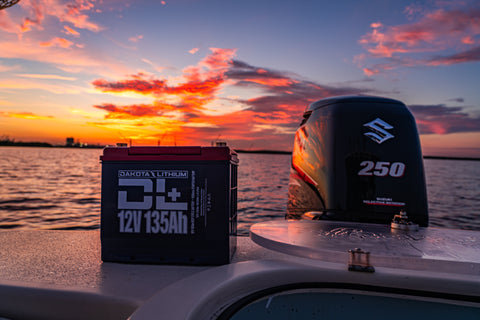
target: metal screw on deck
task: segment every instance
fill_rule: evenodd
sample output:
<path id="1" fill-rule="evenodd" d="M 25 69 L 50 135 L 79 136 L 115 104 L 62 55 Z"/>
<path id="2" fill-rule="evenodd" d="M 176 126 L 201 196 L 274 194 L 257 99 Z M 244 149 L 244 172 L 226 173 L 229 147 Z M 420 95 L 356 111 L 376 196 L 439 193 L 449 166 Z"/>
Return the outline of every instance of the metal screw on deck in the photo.
<path id="1" fill-rule="evenodd" d="M 394 229 L 398 229 L 408 231 L 418 231 L 419 227 L 419 225 L 414 223 L 410 221 L 405 210 L 401 210 L 399 214 L 394 216 L 391 223 L 391 228 Z"/>
<path id="2" fill-rule="evenodd" d="M 352 250 L 348 250 L 349 254 L 349 258 L 348 269 L 350 271 L 371 272 L 375 271 L 374 267 L 370 264 L 370 252 L 367 252 L 359 248 L 356 248 Z"/>

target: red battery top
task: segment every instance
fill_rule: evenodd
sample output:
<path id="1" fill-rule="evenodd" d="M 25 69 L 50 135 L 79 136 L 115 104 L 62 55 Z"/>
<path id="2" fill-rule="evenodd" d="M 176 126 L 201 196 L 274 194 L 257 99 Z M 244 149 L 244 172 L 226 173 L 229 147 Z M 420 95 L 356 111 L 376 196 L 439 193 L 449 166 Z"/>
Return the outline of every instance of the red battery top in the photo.
<path id="1" fill-rule="evenodd" d="M 236 152 L 227 146 L 204 147 L 198 146 L 135 146 L 133 147 L 106 147 L 103 151 L 103 155 L 99 157 L 101 161 L 185 161 L 231 161 L 238 164 L 238 158 Z"/>

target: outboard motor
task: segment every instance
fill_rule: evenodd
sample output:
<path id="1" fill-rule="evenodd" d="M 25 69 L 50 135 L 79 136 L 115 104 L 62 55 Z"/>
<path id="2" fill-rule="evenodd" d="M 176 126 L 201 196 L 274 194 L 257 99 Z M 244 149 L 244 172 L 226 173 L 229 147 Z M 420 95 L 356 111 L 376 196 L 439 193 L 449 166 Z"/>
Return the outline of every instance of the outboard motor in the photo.
<path id="1" fill-rule="evenodd" d="M 292 159 L 286 219 L 302 219 L 352 221 L 389 224 L 400 211 L 406 212 L 410 221 L 424 227 L 428 226 L 428 209 L 422 155 L 415 121 L 413 116 L 402 102 L 386 98 L 363 96 L 346 96 L 324 99 L 312 103 L 303 115 L 303 120 L 296 132 Z"/>

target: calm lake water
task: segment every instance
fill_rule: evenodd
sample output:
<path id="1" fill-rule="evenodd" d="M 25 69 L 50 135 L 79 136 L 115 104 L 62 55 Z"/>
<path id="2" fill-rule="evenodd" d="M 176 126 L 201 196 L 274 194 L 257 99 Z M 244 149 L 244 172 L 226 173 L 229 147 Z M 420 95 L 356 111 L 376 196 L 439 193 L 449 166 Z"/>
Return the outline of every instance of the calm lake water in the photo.
<path id="1" fill-rule="evenodd" d="M 33 148 L 28 147 L 0 147 L 0 228 L 85 230 L 100 228 L 101 174 L 101 166 L 99 159 L 102 149 Z M 430 216 L 430 226 L 476 230 L 480 230 L 480 162 L 474 161 L 425 159 L 425 165 Z M 238 177 L 238 224 L 239 234 L 248 235 L 248 228 L 253 223 L 274 218 L 283 218 L 285 214 L 290 162 L 290 155 L 248 154 L 241 153 Z"/>

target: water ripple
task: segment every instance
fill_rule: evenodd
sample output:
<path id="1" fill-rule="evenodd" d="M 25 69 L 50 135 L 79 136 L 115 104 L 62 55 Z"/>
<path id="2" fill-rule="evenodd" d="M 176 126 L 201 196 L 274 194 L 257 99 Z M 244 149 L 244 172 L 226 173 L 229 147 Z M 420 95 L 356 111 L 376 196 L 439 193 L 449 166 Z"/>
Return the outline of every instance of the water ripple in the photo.
<path id="1" fill-rule="evenodd" d="M 0 229 L 15 229 L 89 230 L 100 228 L 101 182 L 101 165 L 99 160 L 102 150 L 90 149 L 32 148 L 0 147 Z M 480 230 L 480 162 L 426 159 L 425 164 L 430 216 L 430 226 Z M 285 214 L 290 164 L 290 155 L 250 154 L 239 154 L 240 163 L 238 178 L 238 229 L 240 235 L 247 235 L 250 225 L 256 222 L 274 219 L 283 219 Z"/>

